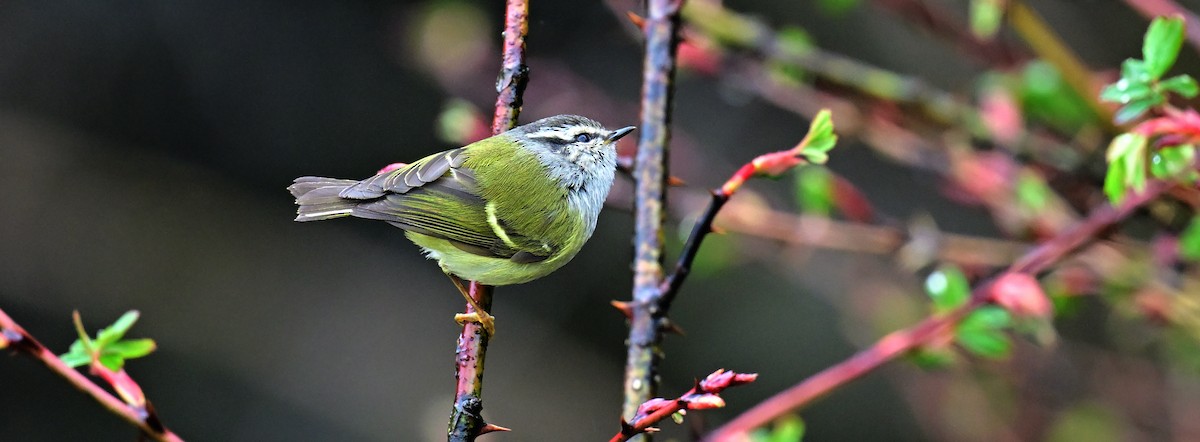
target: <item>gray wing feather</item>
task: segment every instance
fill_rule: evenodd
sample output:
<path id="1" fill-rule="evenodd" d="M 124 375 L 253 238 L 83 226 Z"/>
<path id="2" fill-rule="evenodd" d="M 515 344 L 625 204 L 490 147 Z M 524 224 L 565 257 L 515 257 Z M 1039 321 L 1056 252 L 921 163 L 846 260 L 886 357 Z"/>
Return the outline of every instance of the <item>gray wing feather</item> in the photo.
<path id="1" fill-rule="evenodd" d="M 384 197 L 388 192 L 402 194 L 437 180 L 449 170 L 461 166 L 466 157 L 466 147 L 449 150 L 423 158 L 414 163 L 400 169 L 378 175 L 360 182 L 343 190 L 340 194 L 342 198 L 366 200 Z"/>

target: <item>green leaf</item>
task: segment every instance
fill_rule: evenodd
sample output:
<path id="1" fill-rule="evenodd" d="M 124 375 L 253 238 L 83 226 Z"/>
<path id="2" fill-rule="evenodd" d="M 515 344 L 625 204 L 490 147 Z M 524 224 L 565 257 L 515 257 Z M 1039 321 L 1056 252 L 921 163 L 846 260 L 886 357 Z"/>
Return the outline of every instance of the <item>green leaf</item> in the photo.
<path id="1" fill-rule="evenodd" d="M 130 359 L 139 358 L 147 355 L 156 349 L 156 344 L 152 339 L 144 338 L 145 339 L 125 340 L 116 342 L 109 345 L 104 349 L 104 353 L 115 355 L 125 359 Z"/>
<path id="2" fill-rule="evenodd" d="M 1138 190 L 1144 189 L 1146 177 L 1146 150 L 1148 142 L 1145 136 L 1133 133 L 1123 133 L 1112 140 L 1106 154 L 1106 158 L 1109 163 L 1109 168 L 1105 181 L 1105 193 L 1113 204 L 1119 203 L 1123 198 L 1130 187 Z"/>
<path id="3" fill-rule="evenodd" d="M 1133 101 L 1142 100 L 1154 95 L 1155 91 L 1152 87 L 1150 83 L 1133 81 L 1123 78 L 1107 86 L 1101 93 L 1100 98 L 1105 101 L 1127 104 Z"/>
<path id="4" fill-rule="evenodd" d="M 1125 167 L 1123 162 L 1116 162 L 1109 165 L 1104 182 L 1104 192 L 1111 204 L 1114 205 L 1119 204 L 1124 198 L 1126 194 L 1125 178 Z"/>
<path id="5" fill-rule="evenodd" d="M 1186 74 L 1182 74 L 1160 81 L 1158 84 L 1162 90 L 1173 92 L 1187 98 L 1194 98 L 1200 91 L 1200 85 L 1190 76 Z"/>
<path id="6" fill-rule="evenodd" d="M 985 306 L 974 311 L 961 321 L 956 329 L 956 341 L 965 349 L 976 355 L 991 358 L 1002 358 L 1007 356 L 1011 350 L 1012 343 L 1005 331 L 1012 323 L 1011 314 L 1006 310 L 997 306 Z"/>
<path id="7" fill-rule="evenodd" d="M 101 365 L 113 371 L 119 371 L 123 366 L 124 362 L 124 358 L 117 355 L 107 354 L 102 354 L 98 359 Z"/>
<path id="8" fill-rule="evenodd" d="M 72 351 L 61 355 L 59 357 L 66 365 L 72 368 L 89 365 L 91 362 L 91 357 L 89 354 L 81 352 L 76 352 Z"/>
<path id="9" fill-rule="evenodd" d="M 935 312 L 945 312 L 965 304 L 970 295 L 969 283 L 966 277 L 958 267 L 951 265 L 943 265 L 926 277 L 925 286 L 926 291 L 932 300 Z"/>
<path id="10" fill-rule="evenodd" d="M 970 7 L 970 26 L 973 34 L 982 39 L 992 39 L 998 30 L 1003 18 L 1002 2 L 999 0 L 972 0 Z"/>
<path id="11" fill-rule="evenodd" d="M 974 330 L 964 331 L 960 330 L 956 335 L 956 340 L 963 348 L 976 355 L 993 359 L 999 359 L 1007 357 L 1011 351 L 1012 346 L 1011 341 L 1007 335 L 999 331 L 983 330 Z"/>
<path id="12" fill-rule="evenodd" d="M 1118 124 L 1123 124 L 1133 120 L 1147 112 L 1150 108 L 1162 103 L 1165 99 L 1161 94 L 1156 94 L 1130 102 L 1118 110 L 1114 117 L 1114 121 Z"/>
<path id="13" fill-rule="evenodd" d="M 1179 240 L 1179 252 L 1180 256 L 1187 260 L 1194 261 L 1200 260 L 1200 216 L 1195 216 L 1181 234 Z"/>
<path id="14" fill-rule="evenodd" d="M 136 322 L 140 314 L 137 310 L 127 312 L 111 325 L 99 331 L 94 346 L 102 348 L 121 339 Z"/>
<path id="15" fill-rule="evenodd" d="M 997 306 L 984 306 L 972 312 L 960 322 L 959 329 L 977 329 L 1000 330 L 1007 328 L 1012 324 L 1012 316 L 1007 309 Z"/>
<path id="16" fill-rule="evenodd" d="M 824 164 L 828 158 L 827 152 L 836 146 L 837 136 L 834 132 L 834 127 L 831 118 L 831 112 L 827 109 L 822 109 L 815 117 L 810 126 L 806 141 L 801 153 L 809 162 L 817 164 Z"/>
<path id="17" fill-rule="evenodd" d="M 1164 179 L 1182 178 L 1187 176 L 1188 172 L 1194 171 L 1195 149 L 1194 145 L 1180 145 L 1165 147 L 1153 153 L 1150 160 L 1150 169 L 1151 173 L 1155 178 Z"/>
<path id="18" fill-rule="evenodd" d="M 801 209 L 806 213 L 825 216 L 829 216 L 832 212 L 834 205 L 833 191 L 834 187 L 832 174 L 824 167 L 808 166 L 802 166 L 796 171 L 796 191 L 797 201 Z"/>
<path id="19" fill-rule="evenodd" d="M 1148 83 L 1153 79 L 1147 70 L 1147 67 L 1145 61 L 1130 58 L 1125 60 L 1122 64 L 1121 74 L 1121 78 L 1129 80 L 1131 82 L 1144 84 Z"/>
<path id="20" fill-rule="evenodd" d="M 1167 72 L 1174 63 L 1182 45 L 1184 30 L 1184 22 L 1182 17 L 1175 16 L 1171 17 L 1157 17 L 1151 24 L 1145 36 L 1143 47 L 1143 59 L 1145 63 L 1147 72 L 1152 78 L 1157 79 Z"/>
<path id="21" fill-rule="evenodd" d="M 127 359 L 142 357 L 155 350 L 156 345 L 152 339 L 120 340 L 136 322 L 140 313 L 136 311 L 129 311 L 123 315 L 111 325 L 99 331 L 96 338 L 92 341 L 83 331 L 83 326 L 77 311 L 75 315 L 76 327 L 80 334 L 80 338 L 71 344 L 68 352 L 60 356 L 65 363 L 73 368 L 92 364 L 93 356 L 104 366 L 114 371 L 119 370 Z"/>

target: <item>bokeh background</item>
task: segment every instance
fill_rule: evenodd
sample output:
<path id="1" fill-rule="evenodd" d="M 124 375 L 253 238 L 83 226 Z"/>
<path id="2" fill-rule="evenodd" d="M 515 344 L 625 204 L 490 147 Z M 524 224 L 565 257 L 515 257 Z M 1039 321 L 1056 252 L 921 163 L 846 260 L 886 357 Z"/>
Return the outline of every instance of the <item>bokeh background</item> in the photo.
<path id="1" fill-rule="evenodd" d="M 440 271 L 389 225 L 358 220 L 297 224 L 286 186 L 298 175 L 365 177 L 387 163 L 416 159 L 472 135 L 472 111 L 487 116 L 494 98 L 502 1 L 188 1 L 18 0 L 0 3 L 0 306 L 49 347 L 64 351 L 74 338 L 69 313 L 78 309 L 91 330 L 133 308 L 143 314 L 130 336 L 156 338 L 158 352 L 129 366 L 170 427 L 189 441 L 434 440 L 442 439 L 453 393 L 454 314 L 463 303 Z M 1146 352 L 1124 351 L 1109 334 L 1111 311 L 1097 302 L 1067 325 L 1078 331 L 1048 346 L 1022 341 L 1008 361 L 978 361 L 929 372 L 902 361 L 837 392 L 804 412 L 811 440 L 1014 440 L 1030 434 L 1054 440 L 1163 440 L 1198 434 L 1196 400 L 1197 380 Z M 825 251 L 732 234 L 713 238 L 673 310 L 686 335 L 666 339 L 662 394 L 677 394 L 717 367 L 761 373 L 759 382 L 725 393 L 730 408 L 691 414 L 685 426 L 665 425 L 668 437 L 686 439 L 691 425 L 713 425 L 926 313 L 921 274 L 898 267 L 894 256 Z M 592 241 L 570 265 L 546 279 L 498 291 L 495 308 L 499 331 L 486 360 L 485 418 L 517 431 L 486 437 L 496 440 L 602 440 L 617 431 L 626 326 L 608 301 L 629 298 L 632 224 L 629 181 L 621 177 Z M 560 113 L 587 114 L 612 127 L 637 123 L 641 48 L 621 10 L 640 10 L 636 2 L 533 1 L 528 42 L 531 74 L 522 121 Z M 673 196 L 672 247 L 703 199 L 695 197 L 758 153 L 790 147 L 803 135 L 809 122 L 739 87 L 739 79 L 683 70 L 675 94 L 673 173 L 688 183 Z M 802 27 L 823 48 L 916 77 L 970 99 L 984 66 L 868 1 L 837 13 L 817 2 L 729 1 L 726 7 L 762 18 L 767 24 Z M 131 440 L 136 432 L 28 358 L 0 357 L 0 441 Z M 949 203 L 935 174 L 908 169 L 847 138 L 828 166 L 860 187 L 880 211 L 900 221 L 927 216 L 946 232 L 998 236 L 987 211 Z M 1056 0 L 1032 3 L 1091 67 L 1110 70 L 1138 52 L 1146 21 L 1119 1 Z M 751 183 L 745 198 L 794 213 L 794 183 L 789 179 Z M 1185 48 L 1180 71 L 1195 72 L 1196 55 Z M 965 2 L 929 1 L 965 17 Z"/>

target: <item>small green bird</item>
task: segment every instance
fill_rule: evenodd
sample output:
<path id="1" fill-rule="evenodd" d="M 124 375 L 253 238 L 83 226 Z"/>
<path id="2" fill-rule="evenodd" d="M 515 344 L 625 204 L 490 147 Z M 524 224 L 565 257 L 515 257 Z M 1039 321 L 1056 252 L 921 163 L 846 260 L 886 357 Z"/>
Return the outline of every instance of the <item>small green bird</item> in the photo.
<path id="1" fill-rule="evenodd" d="M 456 316 L 456 320 L 480 322 L 490 334 L 494 334 L 494 318 L 475 303 L 462 284 L 462 279 L 495 286 L 517 284 L 543 277 L 569 262 L 592 235 L 600 211 L 613 182 L 616 164 L 615 142 L 635 129 L 631 126 L 609 131 L 591 119 L 573 115 L 557 115 L 536 121 L 459 148 L 434 154 L 407 165 L 361 181 L 316 177 L 300 177 L 288 188 L 299 206 L 296 221 L 315 221 L 349 216 L 385 221 L 399 228 L 449 275 L 476 313 Z"/>

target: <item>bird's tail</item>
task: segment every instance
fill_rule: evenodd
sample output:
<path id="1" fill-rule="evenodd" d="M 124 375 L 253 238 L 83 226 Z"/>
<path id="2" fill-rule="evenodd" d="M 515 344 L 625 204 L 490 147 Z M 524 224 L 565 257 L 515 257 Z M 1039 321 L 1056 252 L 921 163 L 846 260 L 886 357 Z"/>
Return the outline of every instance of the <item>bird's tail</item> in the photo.
<path id="1" fill-rule="evenodd" d="M 297 178 L 288 189 L 295 198 L 298 206 L 296 221 L 314 221 L 349 216 L 359 201 L 344 199 L 339 196 L 342 190 L 357 183 L 358 181 L 309 176 Z"/>

